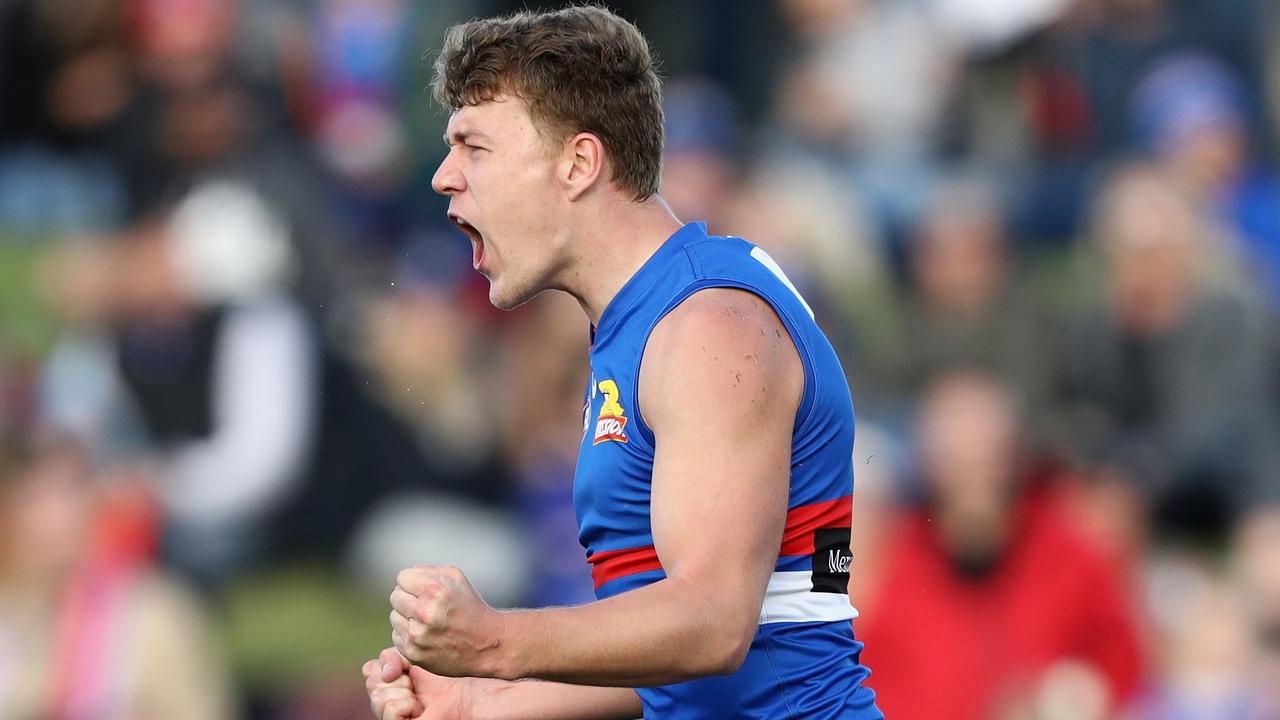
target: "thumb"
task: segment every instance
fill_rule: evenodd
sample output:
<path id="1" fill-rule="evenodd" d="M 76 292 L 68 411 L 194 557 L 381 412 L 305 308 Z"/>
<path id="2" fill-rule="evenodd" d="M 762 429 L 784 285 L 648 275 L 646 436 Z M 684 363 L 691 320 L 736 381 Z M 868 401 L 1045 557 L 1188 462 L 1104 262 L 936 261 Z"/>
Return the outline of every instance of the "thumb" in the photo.
<path id="1" fill-rule="evenodd" d="M 410 665 L 395 648 L 389 648 L 382 651 L 379 656 L 379 660 L 382 664 L 381 675 L 381 679 L 385 682 L 393 682 L 404 674 Z"/>

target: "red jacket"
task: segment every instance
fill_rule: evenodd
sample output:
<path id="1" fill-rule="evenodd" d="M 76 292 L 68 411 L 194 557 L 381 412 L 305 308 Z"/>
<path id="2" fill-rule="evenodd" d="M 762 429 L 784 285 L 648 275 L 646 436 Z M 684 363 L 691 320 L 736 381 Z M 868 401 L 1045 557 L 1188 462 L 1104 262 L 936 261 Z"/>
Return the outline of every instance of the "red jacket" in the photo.
<path id="1" fill-rule="evenodd" d="M 989 720 L 1004 704 L 1027 693 L 1041 672 L 1059 660 L 1074 658 L 1090 663 L 1108 679 L 1114 701 L 1123 702 L 1136 692 L 1143 672 L 1138 629 L 1126 579 L 1071 528 L 1050 499 L 1039 494 L 1025 497 L 1016 508 L 1014 526 L 1006 554 L 986 577 L 966 578 L 953 569 L 926 514 L 906 515 L 886 538 L 883 579 L 854 628 L 866 645 L 862 660 L 873 670 L 867 683 L 877 691 L 877 703 L 891 720 Z"/>

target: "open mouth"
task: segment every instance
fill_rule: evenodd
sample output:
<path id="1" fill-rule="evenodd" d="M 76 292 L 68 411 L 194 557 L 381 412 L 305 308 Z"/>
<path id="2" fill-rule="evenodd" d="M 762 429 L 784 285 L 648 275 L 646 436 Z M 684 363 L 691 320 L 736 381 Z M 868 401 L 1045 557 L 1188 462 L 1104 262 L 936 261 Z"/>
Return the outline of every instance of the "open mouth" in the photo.
<path id="1" fill-rule="evenodd" d="M 473 268 L 479 271 L 484 255 L 484 246 L 483 237 L 480 231 L 459 215 L 450 213 L 449 217 L 462 231 L 471 241 L 473 252 Z"/>

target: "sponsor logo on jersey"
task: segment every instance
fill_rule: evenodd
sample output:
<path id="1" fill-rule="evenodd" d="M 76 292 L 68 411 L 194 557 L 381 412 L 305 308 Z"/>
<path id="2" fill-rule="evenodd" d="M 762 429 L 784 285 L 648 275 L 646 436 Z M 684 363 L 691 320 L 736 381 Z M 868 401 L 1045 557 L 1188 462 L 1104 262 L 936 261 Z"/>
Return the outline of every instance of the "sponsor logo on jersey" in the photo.
<path id="1" fill-rule="evenodd" d="M 625 415 L 625 411 L 619 400 L 620 392 L 616 383 L 609 378 L 598 383 L 597 388 L 605 397 L 597 421 L 593 438 L 593 446 L 604 442 L 613 441 L 627 443 L 628 439 L 625 430 L 628 419 Z"/>
<path id="2" fill-rule="evenodd" d="M 850 528 L 827 528 L 814 531 L 814 553 L 812 557 L 812 572 L 813 592 L 847 594 L 847 587 L 850 577 L 849 572 L 852 560 L 852 554 L 849 547 L 851 534 Z"/>

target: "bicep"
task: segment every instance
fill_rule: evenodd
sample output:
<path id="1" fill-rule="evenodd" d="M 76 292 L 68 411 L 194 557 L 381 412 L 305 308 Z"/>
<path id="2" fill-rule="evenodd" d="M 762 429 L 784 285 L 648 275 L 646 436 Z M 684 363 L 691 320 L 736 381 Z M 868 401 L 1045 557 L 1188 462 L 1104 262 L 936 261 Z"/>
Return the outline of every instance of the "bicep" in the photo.
<path id="1" fill-rule="evenodd" d="M 745 291 L 718 289 L 695 294 L 659 324 L 645 353 L 640 382 L 641 406 L 656 438 L 651 514 L 655 546 L 667 577 L 683 578 L 755 604 L 760 600 L 776 560 L 787 508 L 793 423 L 803 388 L 803 370 L 791 338 L 772 309 L 761 299 Z"/>

